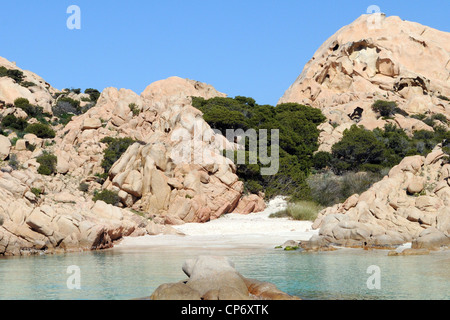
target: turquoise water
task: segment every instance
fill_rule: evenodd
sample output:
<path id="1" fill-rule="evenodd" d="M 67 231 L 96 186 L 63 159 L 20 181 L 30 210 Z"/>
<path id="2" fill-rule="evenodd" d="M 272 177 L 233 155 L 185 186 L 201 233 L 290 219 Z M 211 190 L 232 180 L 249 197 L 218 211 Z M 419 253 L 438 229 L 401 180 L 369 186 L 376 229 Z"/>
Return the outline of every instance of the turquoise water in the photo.
<path id="1" fill-rule="evenodd" d="M 339 250 L 334 252 L 314 253 L 287 252 L 267 249 L 227 249 L 145 248 L 123 251 L 118 249 L 96 252 L 50 256 L 0 259 L 0 299 L 77 300 L 117 300 L 139 298 L 148 296 L 162 283 L 177 282 L 186 278 L 181 269 L 183 262 L 187 259 L 202 255 L 223 255 L 229 257 L 235 264 L 238 271 L 246 277 L 272 282 L 285 292 L 308 299 L 450 299 L 450 252 L 440 252 L 425 256 L 388 257 L 386 251 Z M 81 290 L 69 290 L 66 284 L 68 277 L 67 268 L 73 265 L 79 266 L 80 270 Z M 371 264 L 380 267 L 380 289 L 371 290 L 367 288 L 367 280 L 371 275 L 366 272 Z"/>

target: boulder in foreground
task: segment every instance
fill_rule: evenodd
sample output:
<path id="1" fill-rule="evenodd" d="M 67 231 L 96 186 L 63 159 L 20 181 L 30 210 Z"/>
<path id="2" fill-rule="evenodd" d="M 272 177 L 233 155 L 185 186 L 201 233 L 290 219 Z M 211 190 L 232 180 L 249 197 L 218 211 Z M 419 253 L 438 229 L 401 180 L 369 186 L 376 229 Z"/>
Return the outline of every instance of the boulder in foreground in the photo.
<path id="1" fill-rule="evenodd" d="M 196 259 L 191 259 L 186 261 L 183 266 L 183 271 L 189 278 L 188 280 L 159 286 L 151 296 L 150 300 L 300 300 L 300 298 L 286 294 L 278 289 L 273 284 L 252 279 L 247 279 L 237 272 L 233 264 L 228 258 L 220 256 L 201 256 Z"/>

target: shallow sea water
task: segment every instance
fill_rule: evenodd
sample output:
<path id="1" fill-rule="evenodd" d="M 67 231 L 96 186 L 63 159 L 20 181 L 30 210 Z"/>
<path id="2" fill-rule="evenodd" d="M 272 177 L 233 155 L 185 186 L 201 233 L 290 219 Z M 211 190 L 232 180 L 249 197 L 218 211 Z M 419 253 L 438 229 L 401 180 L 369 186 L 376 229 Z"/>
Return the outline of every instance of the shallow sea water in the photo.
<path id="1" fill-rule="evenodd" d="M 427 256 L 411 256 L 387 257 L 387 251 L 367 251 L 351 249 L 345 249 L 332 252 L 315 253 L 287 252 L 273 249 L 257 248 L 174 248 L 141 247 L 132 249 L 115 249 L 97 252 L 0 259 L 0 300 L 120 300 L 147 297 L 161 284 L 169 282 L 176 282 L 187 279 L 181 269 L 184 260 L 202 255 L 221 255 L 229 257 L 235 264 L 237 270 L 246 277 L 274 283 L 280 289 L 290 294 L 299 296 L 304 299 L 375 299 L 392 300 L 396 299 L 445 300 L 450 299 L 450 252 L 437 252 Z M 67 273 L 67 268 L 74 265 L 80 268 L 81 290 L 72 290 L 67 287 L 67 281 L 72 274 Z M 380 289 L 368 289 L 367 280 L 372 274 L 367 273 L 368 268 L 374 265 L 380 268 Z"/>

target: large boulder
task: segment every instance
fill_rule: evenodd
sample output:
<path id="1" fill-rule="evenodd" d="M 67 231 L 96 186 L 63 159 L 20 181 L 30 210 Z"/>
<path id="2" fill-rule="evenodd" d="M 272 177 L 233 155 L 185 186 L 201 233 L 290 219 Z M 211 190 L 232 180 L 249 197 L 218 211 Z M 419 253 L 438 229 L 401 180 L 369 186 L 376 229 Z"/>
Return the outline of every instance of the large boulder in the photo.
<path id="1" fill-rule="evenodd" d="M 186 281 L 170 284 L 164 284 L 158 287 L 149 299 L 156 300 L 256 300 L 295 300 L 300 298 L 289 295 L 279 290 L 276 286 L 272 284 L 251 279 L 247 279 L 237 272 L 233 264 L 227 257 L 219 256 L 200 256 L 199 258 L 187 260 L 184 264 L 182 268 L 185 274 L 190 278 Z"/>
<path id="2" fill-rule="evenodd" d="M 11 147 L 12 146 L 10 141 L 9 138 L 6 137 L 2 135 L 0 135 L 0 160 L 2 161 L 6 159 L 9 155 Z"/>

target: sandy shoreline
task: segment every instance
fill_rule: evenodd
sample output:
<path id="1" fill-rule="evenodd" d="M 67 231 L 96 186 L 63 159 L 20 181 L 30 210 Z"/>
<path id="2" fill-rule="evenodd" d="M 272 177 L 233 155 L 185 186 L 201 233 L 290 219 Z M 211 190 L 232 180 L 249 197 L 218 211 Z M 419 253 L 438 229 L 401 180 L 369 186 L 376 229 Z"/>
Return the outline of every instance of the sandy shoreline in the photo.
<path id="1" fill-rule="evenodd" d="M 115 248 L 122 249 L 160 246 L 179 247 L 210 247 L 221 248 L 244 247 L 272 248 L 283 243 L 288 240 L 309 240 L 311 236 L 318 233 L 318 231 L 311 230 L 312 222 L 306 221 L 295 221 L 284 218 L 269 218 L 270 214 L 277 212 L 285 208 L 287 204 L 283 198 L 276 198 L 269 202 L 266 210 L 260 213 L 255 213 L 247 215 L 231 214 L 226 215 L 217 220 L 202 224 L 194 223 L 186 224 L 173 227 L 185 234 L 185 236 L 166 235 L 148 236 L 134 238 L 128 237 L 122 240 Z"/>

